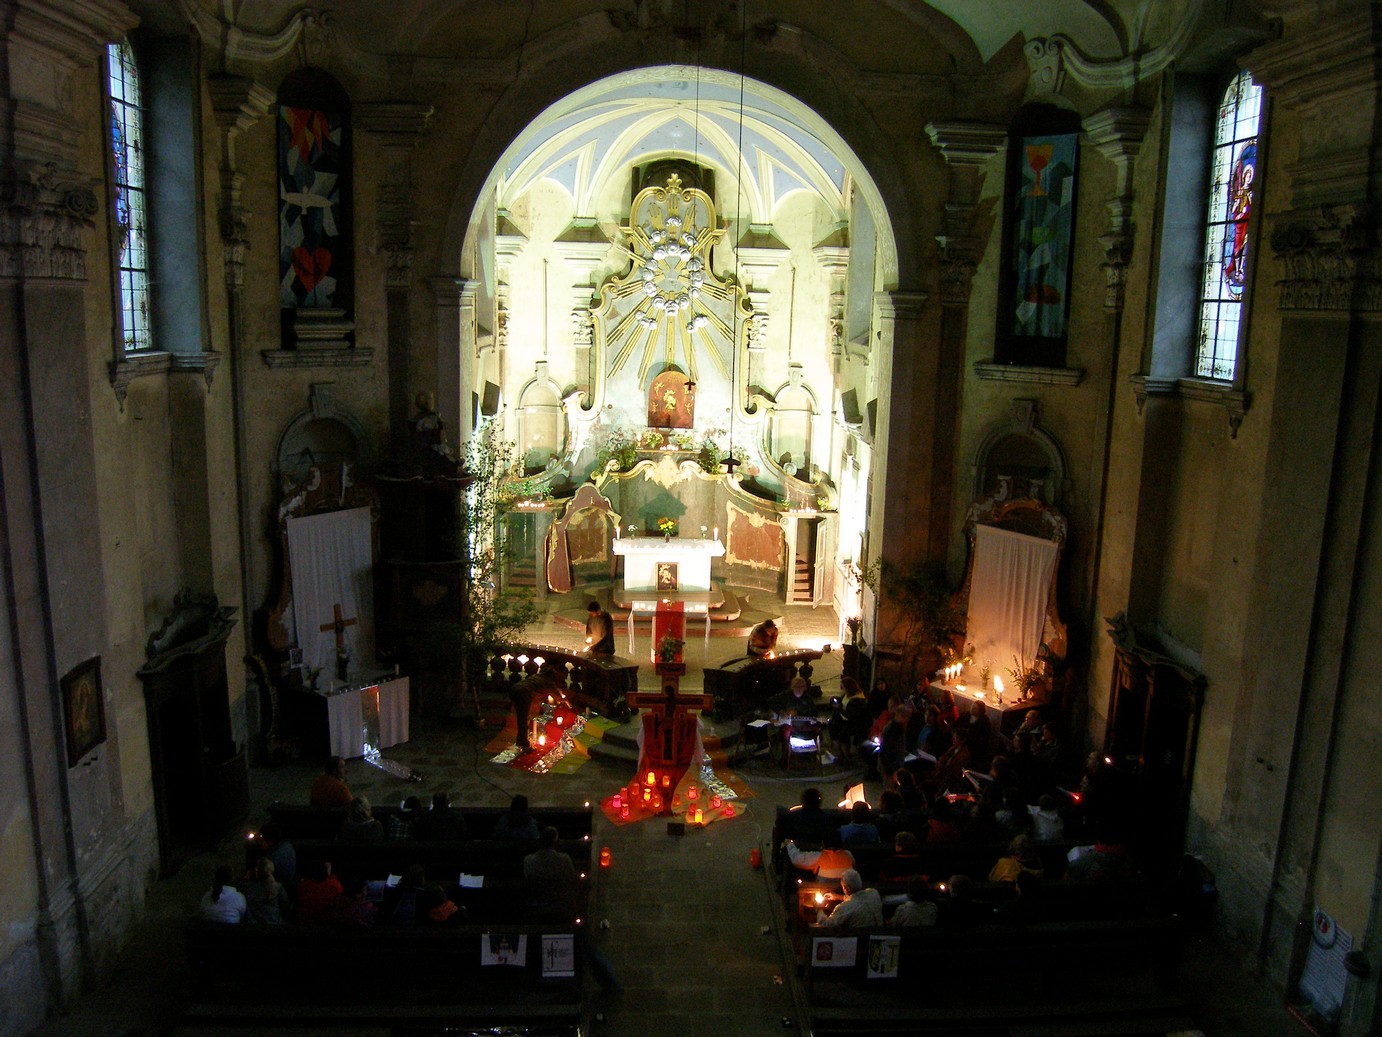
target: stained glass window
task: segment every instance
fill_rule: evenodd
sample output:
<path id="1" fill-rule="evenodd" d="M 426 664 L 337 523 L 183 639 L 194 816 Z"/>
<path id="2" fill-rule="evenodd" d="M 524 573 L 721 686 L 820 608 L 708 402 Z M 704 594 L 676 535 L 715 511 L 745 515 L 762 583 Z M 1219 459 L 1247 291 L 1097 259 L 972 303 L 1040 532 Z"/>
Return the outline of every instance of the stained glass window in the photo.
<path id="1" fill-rule="evenodd" d="M 1226 90 L 1217 113 L 1202 284 L 1199 336 L 1194 374 L 1199 377 L 1231 381 L 1234 377 L 1249 253 L 1249 231 L 1257 177 L 1258 131 L 1261 107 L 1261 88 L 1253 84 L 1247 71 L 1238 75 Z"/>
<path id="2" fill-rule="evenodd" d="M 127 41 L 109 45 L 108 53 L 114 192 L 114 232 L 117 236 L 121 324 L 125 352 L 148 350 L 153 347 L 149 317 L 149 269 L 141 88 L 134 52 Z"/>

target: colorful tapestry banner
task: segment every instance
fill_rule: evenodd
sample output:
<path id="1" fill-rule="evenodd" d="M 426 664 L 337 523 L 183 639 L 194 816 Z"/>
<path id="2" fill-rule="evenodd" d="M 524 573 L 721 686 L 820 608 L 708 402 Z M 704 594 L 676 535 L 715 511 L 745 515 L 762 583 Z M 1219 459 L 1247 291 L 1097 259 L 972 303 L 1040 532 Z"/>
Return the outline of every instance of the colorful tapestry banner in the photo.
<path id="1" fill-rule="evenodd" d="M 1061 338 L 1066 332 L 1075 204 L 1077 134 L 1020 137 L 1017 144 L 1020 175 L 1016 232 L 1014 236 L 1013 268 L 1015 288 L 1012 334 L 1027 337 Z"/>
<path id="2" fill-rule="evenodd" d="M 341 187 L 344 174 L 343 115 L 296 107 L 279 106 L 280 273 L 280 308 L 332 308 L 340 275 L 346 266 L 344 251 L 348 246 L 343 223 Z"/>

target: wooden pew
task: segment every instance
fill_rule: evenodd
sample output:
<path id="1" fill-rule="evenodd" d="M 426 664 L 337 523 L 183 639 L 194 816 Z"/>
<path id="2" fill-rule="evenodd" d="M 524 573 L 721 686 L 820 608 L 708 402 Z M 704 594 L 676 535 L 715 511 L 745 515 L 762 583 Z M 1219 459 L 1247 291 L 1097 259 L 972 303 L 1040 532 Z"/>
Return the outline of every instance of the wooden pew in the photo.
<path id="1" fill-rule="evenodd" d="M 1176 992 L 1176 969 L 1184 944 L 1184 926 L 1175 916 L 1129 920 L 1064 922 L 1016 926 L 990 925 L 967 929 L 809 928 L 805 941 L 804 986 L 811 1010 L 813 1030 L 819 1035 L 991 1031 L 1018 1024 L 1073 1025 L 1076 1020 L 1107 1019 L 1110 1032 L 1119 1032 L 1114 1023 L 1141 1015 L 1173 1012 L 1182 1004 Z M 881 977 L 869 975 L 871 966 L 891 974 Z"/>
<path id="2" fill-rule="evenodd" d="M 572 1034 L 580 1020 L 584 929 L 575 926 L 508 924 L 434 927 L 236 926 L 192 922 L 184 931 L 186 954 L 195 982 L 194 1003 L 187 1017 L 205 1023 L 217 1019 L 260 1020 L 270 1027 L 295 1022 L 357 1026 L 374 1019 L 386 1026 L 413 1025 L 560 1026 Z M 557 936 L 573 940 L 572 977 L 553 976 L 543 953 L 544 938 Z M 500 936 L 512 946 L 525 937 L 522 965 L 482 965 L 482 948 Z"/>
<path id="3" fill-rule="evenodd" d="M 269 819 L 278 826 L 284 838 L 294 841 L 301 839 L 333 839 L 338 836 L 347 812 L 346 807 L 316 807 L 304 804 L 275 802 L 268 807 Z M 529 812 L 540 828 L 549 825 L 557 828 L 562 839 L 577 839 L 592 834 L 592 808 L 531 807 Z M 488 838 L 493 832 L 497 818 L 507 811 L 508 807 L 452 807 L 464 818 L 470 838 Z M 397 804 L 373 804 L 372 813 L 388 830 L 390 818 L 400 810 Z M 420 795 L 425 809 L 428 802 L 426 795 Z"/>

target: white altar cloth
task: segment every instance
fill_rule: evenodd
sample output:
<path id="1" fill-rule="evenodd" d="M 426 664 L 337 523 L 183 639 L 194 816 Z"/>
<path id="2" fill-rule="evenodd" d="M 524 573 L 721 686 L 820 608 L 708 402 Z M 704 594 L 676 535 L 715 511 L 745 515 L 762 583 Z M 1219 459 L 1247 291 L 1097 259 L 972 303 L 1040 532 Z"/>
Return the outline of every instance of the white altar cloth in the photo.
<path id="1" fill-rule="evenodd" d="M 404 676 L 335 693 L 317 692 L 326 698 L 331 755 L 349 759 L 364 756 L 368 746 L 376 751 L 409 741 L 409 716 L 410 694 L 409 678 Z"/>
<path id="2" fill-rule="evenodd" d="M 628 591 L 709 591 L 711 587 L 711 561 L 725 554 L 724 542 L 716 539 L 641 537 L 617 538 L 613 541 L 613 552 L 624 557 L 624 589 Z M 660 563 L 673 563 L 677 566 L 675 586 L 658 583 L 658 567 Z"/>

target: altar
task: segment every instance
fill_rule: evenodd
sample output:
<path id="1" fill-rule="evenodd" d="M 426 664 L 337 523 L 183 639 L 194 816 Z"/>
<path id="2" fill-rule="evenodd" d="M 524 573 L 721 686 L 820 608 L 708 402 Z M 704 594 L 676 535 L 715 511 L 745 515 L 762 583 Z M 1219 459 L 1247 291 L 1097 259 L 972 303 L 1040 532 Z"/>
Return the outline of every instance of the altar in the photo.
<path id="1" fill-rule="evenodd" d="M 992 689 L 986 692 L 971 685 L 949 683 L 937 681 L 931 686 L 947 690 L 951 693 L 957 705 L 963 710 L 968 710 L 975 701 L 985 705 L 988 718 L 995 731 L 1005 735 L 1013 733 L 1020 725 L 1025 714 L 1041 704 L 1030 699 L 1020 701 L 1011 693 L 1000 699 Z"/>
<path id="2" fill-rule="evenodd" d="M 410 694 L 409 677 L 385 679 L 379 682 L 315 693 L 325 699 L 330 753 L 347 759 L 359 757 L 409 741 L 409 708 Z"/>
<path id="3" fill-rule="evenodd" d="M 707 592 L 711 590 L 711 560 L 725 554 L 725 544 L 718 539 L 642 537 L 616 538 L 613 542 L 613 553 L 625 558 L 623 587 L 626 592 Z"/>

